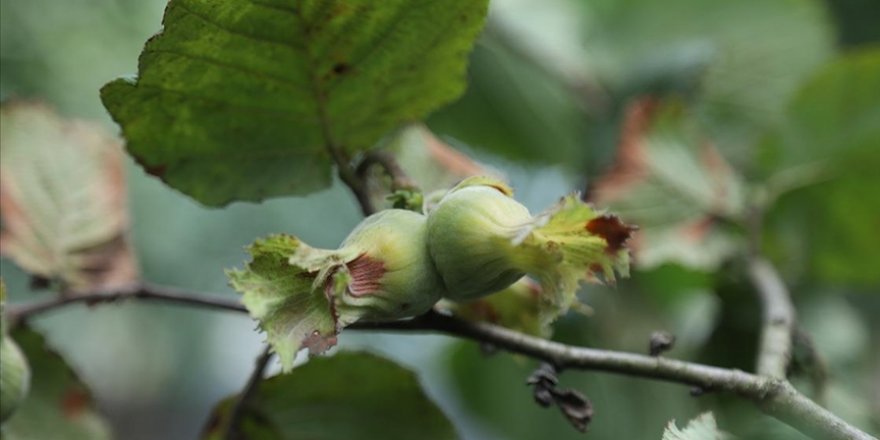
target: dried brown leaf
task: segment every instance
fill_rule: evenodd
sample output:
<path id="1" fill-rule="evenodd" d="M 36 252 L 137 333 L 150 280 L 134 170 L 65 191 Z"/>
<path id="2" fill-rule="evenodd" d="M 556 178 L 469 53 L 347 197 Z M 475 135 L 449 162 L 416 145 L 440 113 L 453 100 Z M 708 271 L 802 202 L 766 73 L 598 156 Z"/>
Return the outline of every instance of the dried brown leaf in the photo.
<path id="1" fill-rule="evenodd" d="M 110 289 L 129 285 L 137 280 L 139 271 L 127 232 L 129 223 L 123 157 L 119 141 L 97 125 L 88 122 L 64 119 L 43 103 L 19 102 L 4 103 L 1 110 L 2 128 L 0 139 L 0 217 L 2 221 L 0 232 L 0 252 L 34 275 L 61 280 L 67 290 L 78 292 Z"/>

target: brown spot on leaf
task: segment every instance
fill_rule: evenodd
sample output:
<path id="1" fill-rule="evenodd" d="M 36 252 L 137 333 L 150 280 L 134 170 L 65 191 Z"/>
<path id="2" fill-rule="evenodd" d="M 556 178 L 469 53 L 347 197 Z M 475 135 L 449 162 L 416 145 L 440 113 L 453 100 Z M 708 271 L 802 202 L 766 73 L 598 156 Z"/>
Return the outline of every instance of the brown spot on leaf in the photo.
<path id="1" fill-rule="evenodd" d="M 88 408 L 90 401 L 88 393 L 83 388 L 75 387 L 67 390 L 63 396 L 60 403 L 62 412 L 66 418 L 73 419 L 79 416 Z"/>
<path id="2" fill-rule="evenodd" d="M 637 227 L 624 224 L 618 217 L 606 214 L 595 218 L 589 221 L 586 225 L 586 230 L 595 235 L 602 237 L 607 242 L 606 251 L 610 253 L 614 253 L 622 249 Z"/>
<path id="3" fill-rule="evenodd" d="M 164 165 L 148 166 L 144 166 L 144 170 L 149 174 L 161 178 L 163 178 L 167 171 L 167 166 L 163 164 Z"/>
<path id="4" fill-rule="evenodd" d="M 501 317 L 490 302 L 482 300 L 478 300 L 467 304 L 467 305 L 478 320 L 485 321 L 491 323 L 498 323 Z"/>
<path id="5" fill-rule="evenodd" d="M 350 65 L 344 62 L 340 62 L 340 63 L 335 64 L 332 69 L 333 72 L 338 75 L 342 75 L 350 71 Z"/>
<path id="6" fill-rule="evenodd" d="M 337 344 L 337 339 L 336 335 L 322 335 L 319 331 L 315 330 L 306 336 L 303 340 L 303 347 L 308 348 L 310 354 L 319 354 L 328 350 Z"/>
<path id="7" fill-rule="evenodd" d="M 702 242 L 707 237 L 711 230 L 715 221 L 712 217 L 704 217 L 694 222 L 683 225 L 680 229 L 681 236 L 686 240 L 693 242 Z"/>
<path id="8" fill-rule="evenodd" d="M 585 198 L 604 205 L 609 201 L 618 199 L 634 186 L 643 181 L 649 176 L 645 160 L 644 139 L 645 135 L 650 128 L 659 105 L 659 101 L 655 98 L 647 97 L 635 101 L 627 108 L 622 127 L 622 132 L 615 162 L 611 169 L 591 187 L 590 192 Z"/>

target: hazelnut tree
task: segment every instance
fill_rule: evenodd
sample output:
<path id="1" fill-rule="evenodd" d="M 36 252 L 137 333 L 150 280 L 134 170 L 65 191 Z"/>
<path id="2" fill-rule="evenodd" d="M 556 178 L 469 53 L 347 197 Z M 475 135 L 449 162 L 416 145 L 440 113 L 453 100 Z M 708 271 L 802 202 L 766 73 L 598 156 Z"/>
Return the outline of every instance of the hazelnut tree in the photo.
<path id="1" fill-rule="evenodd" d="M 455 438 L 455 426 L 422 391 L 413 373 L 379 356 L 336 350 L 339 332 L 439 333 L 541 362 L 526 380 L 538 405 L 557 408 L 576 430 L 587 432 L 595 411 L 584 391 L 560 386 L 560 376 L 596 371 L 686 385 L 697 394 L 718 393 L 721 399 L 741 400 L 814 439 L 873 439 L 868 427 L 848 422 L 824 406 L 820 394 L 802 391 L 795 376 L 809 376 L 821 389 L 823 362 L 798 322 L 789 282 L 776 267 L 800 250 L 806 253 L 794 262 L 839 283 L 875 283 L 876 271 L 846 257 L 876 253 L 877 235 L 854 230 L 878 215 L 876 204 L 841 218 L 832 197 L 876 188 L 880 146 L 880 51 L 875 47 L 838 55 L 790 51 L 814 35 L 771 37 L 762 69 L 781 78 L 762 87 L 739 76 L 751 61 L 683 49 L 658 78 L 640 78 L 637 55 L 620 53 L 586 66 L 518 42 L 502 17 L 484 31 L 488 0 L 328 0 L 171 0 L 165 9 L 162 30 L 144 44 L 136 75 L 113 80 L 100 88 L 101 101 L 121 130 L 122 145 L 92 123 L 64 118 L 46 104 L 10 99 L 2 107 L 2 252 L 36 280 L 58 291 L 52 299 L 4 306 L 0 350 L 4 439 L 111 438 L 85 384 L 26 322 L 43 313 L 77 303 L 96 305 L 122 301 L 156 301 L 249 314 L 265 338 L 265 348 L 242 391 L 219 402 L 205 424 L 204 439 L 393 438 Z M 252 241 L 248 260 L 225 272 L 237 300 L 142 280 L 128 231 L 123 152 L 166 185 L 209 207 L 313 193 L 339 182 L 347 188 L 364 217 L 336 249 L 313 248 L 287 230 Z M 670 262 L 714 274 L 727 273 L 755 293 L 761 331 L 751 372 L 669 357 L 676 336 L 662 331 L 646 337 L 647 355 L 553 341 L 554 327 L 566 313 L 603 314 L 577 294 L 581 290 L 623 282 L 631 274 Z M 480 34 L 558 81 L 593 124 L 613 134 L 614 158 L 603 159 L 562 145 L 522 151 L 515 132 L 500 143 L 483 141 L 495 127 L 468 126 L 468 62 L 474 56 L 472 85 L 496 77 L 478 69 L 501 68 L 472 53 Z M 562 163 L 586 178 L 587 186 L 547 201 L 548 209 L 534 214 L 518 200 L 500 172 L 480 164 L 441 140 L 456 137 L 473 141 L 470 149 L 531 161 Z M 812 247 L 786 248 L 787 199 L 811 196 L 818 211 L 801 220 L 839 234 L 840 252 L 821 251 L 826 236 L 800 237 Z M 706 412 L 681 429 L 671 421 L 662 439 L 715 439 L 738 429 Z M 754 42 L 722 27 L 710 51 L 738 50 Z M 597 26 L 592 42 L 610 51 L 631 37 Z M 266 366 L 277 357 L 283 372 L 267 379 Z M 612 13 L 622 30 L 640 20 Z M 543 97 L 531 92 L 517 105 L 530 106 Z M 300 366 L 294 361 L 304 349 L 314 357 Z M 650 15 L 659 6 L 646 4 L 639 13 Z"/>

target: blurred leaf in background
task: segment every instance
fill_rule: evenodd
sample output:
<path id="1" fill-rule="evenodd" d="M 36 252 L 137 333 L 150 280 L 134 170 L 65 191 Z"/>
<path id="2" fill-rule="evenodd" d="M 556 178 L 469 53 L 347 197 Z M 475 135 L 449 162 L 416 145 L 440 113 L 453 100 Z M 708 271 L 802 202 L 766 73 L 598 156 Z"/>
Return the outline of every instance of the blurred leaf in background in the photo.
<path id="1" fill-rule="evenodd" d="M 429 125 L 441 135 L 454 137 L 469 145 L 513 159 L 562 164 L 574 171 L 596 171 L 611 159 L 610 152 L 618 138 L 617 127 L 629 100 L 637 96 L 679 94 L 694 101 L 693 114 L 705 127 L 720 150 L 735 166 L 752 165 L 754 150 L 748 147 L 756 142 L 764 130 L 780 121 L 785 104 L 800 82 L 833 54 L 831 26 L 820 1 L 753 0 L 729 3 L 677 0 L 659 3 L 646 0 L 616 1 L 593 0 L 555 1 L 548 5 L 516 0 L 495 1 L 487 29 L 473 57 L 470 86 L 463 99 L 433 116 Z"/>
<path id="2" fill-rule="evenodd" d="M 0 204 L 2 223 L 0 234 L 0 251 L 35 276 L 60 280 L 65 289 L 82 292 L 126 287 L 137 280 L 139 272 L 128 234 L 128 209 L 123 157 L 120 143 L 100 126 L 88 122 L 63 119 L 46 105 L 34 102 L 5 102 L 0 110 L 2 129 L 0 133 Z"/>
<path id="3" fill-rule="evenodd" d="M 436 113 L 427 123 L 437 137 L 510 178 L 531 209 L 540 210 L 559 195 L 604 175 L 614 160 L 632 98 L 647 95 L 662 102 L 684 100 L 683 124 L 712 142 L 746 195 L 766 183 L 780 203 L 768 212 L 767 248 L 790 280 L 801 323 L 830 363 L 829 405 L 843 417 L 877 432 L 880 397 L 877 283 L 876 176 L 876 62 L 865 42 L 877 41 L 877 2 L 870 0 L 701 2 L 697 0 L 646 1 L 556 0 L 543 2 L 492 0 L 489 24 L 471 58 L 468 90 L 462 99 Z M 244 384 L 261 341 L 248 318 L 151 305 L 128 304 L 95 309 L 75 308 L 34 322 L 90 384 L 120 439 L 194 438 L 211 404 Z M 705 243 L 688 247 L 688 268 L 673 259 L 651 269 L 641 268 L 614 290 L 592 287 L 579 295 L 597 311 L 592 317 L 566 316 L 556 323 L 556 340 L 601 348 L 644 351 L 651 331 L 668 329 L 679 338 L 669 356 L 751 369 L 760 314 L 752 290 L 739 279 L 737 264 L 718 264 L 732 248 Z M 99 0 L 29 1 L 0 0 L 0 95 L 46 99 L 67 115 L 108 120 L 96 90 L 110 79 L 134 70 L 144 39 L 158 31 L 164 1 Z M 334 247 L 359 218 L 347 192 L 337 184 L 307 197 L 269 200 L 259 205 L 236 203 L 223 210 L 207 210 L 147 176 L 129 160 L 133 237 L 146 280 L 231 295 L 220 271 L 245 259 L 242 246 L 259 236 L 286 231 L 322 247 Z M 536 406 L 524 381 L 536 365 L 504 355 L 483 357 L 473 344 L 413 336 L 371 335 L 345 335 L 339 345 L 375 348 L 420 372 L 430 391 L 466 439 L 582 438 L 559 413 Z M 805 439 L 802 435 L 757 413 L 751 406 L 710 394 L 696 399 L 680 386 L 573 370 L 561 376 L 564 383 L 587 394 L 597 411 L 588 436 L 597 439 L 659 439 L 669 419 L 688 420 L 701 411 L 712 410 L 722 427 L 744 440 Z M 1 267 L 16 300 L 32 299 L 26 275 L 5 258 Z M 689 153 L 688 163 L 700 165 L 702 143 L 681 143 L 671 151 Z M 653 204 L 681 208 L 681 200 L 658 190 Z M 713 222 L 709 237 L 720 229 L 737 238 L 740 231 Z M 687 204 L 682 212 L 705 214 L 704 206 Z M 833 175 L 811 174 L 817 161 Z M 703 173 L 681 172 L 680 180 L 707 176 Z M 431 159 L 414 169 L 431 169 Z"/>
<path id="4" fill-rule="evenodd" d="M 719 153 L 709 139 L 697 132 L 685 117 L 683 107 L 677 103 L 665 104 L 649 97 L 630 104 L 614 166 L 593 185 L 589 199 L 599 206 L 607 206 L 626 221 L 640 226 L 633 246 L 636 264 L 644 268 L 651 268 L 667 262 L 673 262 L 697 269 L 713 270 L 739 249 L 737 238 L 722 221 L 743 218 L 745 209 L 745 190 L 742 180 Z"/>
<path id="5" fill-rule="evenodd" d="M 457 438 L 456 431 L 441 410 L 423 394 L 417 378 L 413 373 L 384 358 L 367 353 L 341 352 L 330 357 L 314 358 L 289 374 L 272 377 L 260 383 L 259 387 L 244 404 L 240 428 L 245 438 L 256 440 L 291 440 L 298 439 L 345 440 L 373 439 L 406 440 L 412 439 L 449 440 Z M 228 427 L 230 415 L 237 395 L 221 401 L 212 414 L 204 433 L 203 439 L 223 439 Z"/>
<path id="6" fill-rule="evenodd" d="M 782 196 L 777 211 L 772 211 L 771 231 L 776 235 L 784 267 L 811 279 L 868 286 L 880 283 L 880 253 L 880 235 L 875 231 L 880 217 L 880 203 L 873 192 L 880 187 L 880 113 L 880 46 L 872 46 L 845 54 L 819 71 L 803 85 L 788 107 L 784 124 L 765 138 L 762 147 L 771 201 Z"/>
<path id="7" fill-rule="evenodd" d="M 47 347 L 44 339 L 40 334 L 27 328 L 20 328 L 10 334 L 20 345 L 32 369 L 32 385 L 29 394 L 15 414 L 2 427 L 3 438 L 11 440 L 101 440 L 113 438 L 107 424 L 95 409 L 90 392 L 60 356 Z"/>
<path id="8" fill-rule="evenodd" d="M 681 93 L 697 101 L 694 116 L 704 124 L 717 147 L 737 166 L 749 165 L 751 159 L 748 148 L 767 127 L 779 122 L 787 99 L 813 70 L 832 55 L 832 31 L 821 1 L 754 0 L 731 2 L 707 2 L 699 0 L 674 0 L 660 3 L 648 0 L 615 1 L 601 0 L 580 1 L 585 15 L 584 54 L 594 74 L 618 99 L 645 94 Z"/>
<path id="9" fill-rule="evenodd" d="M 101 117 L 106 119 L 106 112 L 100 102 L 98 90 L 105 82 L 122 72 L 132 72 L 136 67 L 136 56 L 146 38 L 157 30 L 160 16 L 166 2 L 161 0 L 69 0 L 61 7 L 55 0 L 33 0 L 25 2 L 2 0 L 0 4 L 0 71 L 0 98 L 45 98 L 66 115 L 91 118 Z"/>

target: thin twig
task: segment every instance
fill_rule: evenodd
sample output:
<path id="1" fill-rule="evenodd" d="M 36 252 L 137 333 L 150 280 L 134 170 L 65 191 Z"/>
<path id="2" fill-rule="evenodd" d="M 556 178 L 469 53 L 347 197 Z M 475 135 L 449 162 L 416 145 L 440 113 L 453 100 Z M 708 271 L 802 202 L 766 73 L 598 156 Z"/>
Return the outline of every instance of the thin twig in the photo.
<path id="1" fill-rule="evenodd" d="M 827 387 L 830 374 L 828 362 L 816 346 L 812 336 L 809 332 L 799 326 L 794 332 L 793 349 L 793 361 L 801 371 L 807 375 L 812 384 L 813 390 L 812 399 L 824 407 L 827 400 Z M 801 356 L 797 356 L 800 352 Z"/>
<path id="2" fill-rule="evenodd" d="M 136 299 L 160 301 L 192 306 L 239 312 L 247 312 L 246 308 L 236 299 L 226 298 L 217 294 L 206 294 L 193 292 L 178 288 L 147 283 L 143 283 L 126 288 L 110 291 L 101 291 L 79 294 L 72 296 L 60 296 L 44 301 L 18 306 L 9 306 L 8 318 L 13 325 L 25 321 L 33 316 L 76 303 L 85 303 L 90 305 L 123 301 L 129 299 Z"/>
<path id="3" fill-rule="evenodd" d="M 334 146 L 328 146 L 328 150 L 337 166 L 338 174 L 340 178 L 349 188 L 355 196 L 364 216 L 369 216 L 377 211 L 371 200 L 365 183 L 354 171 L 351 166 L 350 161 L 340 149 Z"/>
<path id="4" fill-rule="evenodd" d="M 792 359 L 792 350 L 796 320 L 796 311 L 792 303 L 788 290 L 775 267 L 762 256 L 762 246 L 764 206 L 761 202 L 750 207 L 746 220 L 747 224 L 749 249 L 746 257 L 747 271 L 760 303 L 763 317 L 759 348 L 756 359 L 756 370 L 758 374 L 779 379 L 786 379 L 789 365 Z M 760 200 L 764 197 L 759 192 L 756 198 Z"/>
<path id="5" fill-rule="evenodd" d="M 235 440 L 243 438 L 240 429 L 240 424 L 249 399 L 258 388 L 259 384 L 263 380 L 267 366 L 273 355 L 270 346 L 266 345 L 255 361 L 255 366 L 244 388 L 238 396 L 230 413 L 227 426 L 225 440 Z"/>
<path id="6" fill-rule="evenodd" d="M 374 151 L 366 152 L 357 167 L 356 173 L 362 181 L 366 181 L 370 169 L 374 166 L 378 165 L 391 179 L 391 190 L 412 189 L 417 187 L 414 181 L 407 174 L 399 164 L 391 153 L 384 151 Z"/>
<path id="7" fill-rule="evenodd" d="M 795 310 L 791 302 L 789 294 L 777 271 L 767 260 L 759 257 L 750 257 L 748 263 L 748 270 L 749 276 L 758 294 L 763 310 L 763 323 L 760 344 L 757 359 L 756 370 L 759 374 L 785 380 L 788 367 L 792 357 L 792 344 L 795 325 Z"/>
<path id="8" fill-rule="evenodd" d="M 389 331 L 410 333 L 435 332 L 473 340 L 551 363 L 559 368 L 599 371 L 667 381 L 714 390 L 731 392 L 752 400 L 765 412 L 817 439 L 873 439 L 869 435 L 848 424 L 798 392 L 785 381 L 735 370 L 646 355 L 573 346 L 531 336 L 488 323 L 466 321 L 455 317 L 431 312 L 409 320 L 378 323 L 356 323 L 348 328 L 356 330 Z M 246 312 L 243 306 L 214 298 L 218 295 L 188 293 L 170 288 L 147 285 L 138 289 L 115 293 L 105 292 L 69 298 L 61 298 L 11 309 L 10 316 L 23 320 L 60 307 L 76 303 L 103 304 L 125 299 L 158 300 L 179 304 L 242 312 Z"/>

